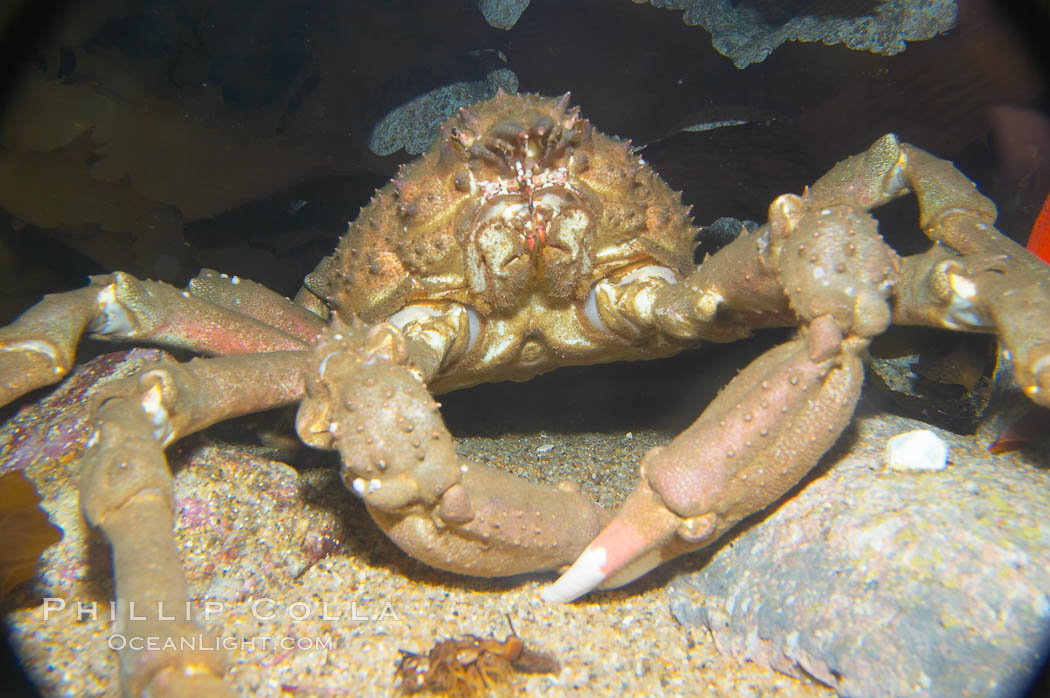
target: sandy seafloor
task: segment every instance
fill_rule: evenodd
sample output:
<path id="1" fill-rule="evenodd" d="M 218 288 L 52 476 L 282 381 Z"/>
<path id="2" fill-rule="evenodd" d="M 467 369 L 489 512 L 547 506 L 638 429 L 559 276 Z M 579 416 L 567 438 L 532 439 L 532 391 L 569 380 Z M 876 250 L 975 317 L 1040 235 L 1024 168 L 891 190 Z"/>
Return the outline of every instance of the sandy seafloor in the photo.
<path id="1" fill-rule="evenodd" d="M 191 594 L 199 610 L 207 600 L 222 608 L 204 625 L 232 642 L 228 679 L 242 695 L 390 695 L 395 692 L 394 667 L 400 649 L 423 652 L 438 639 L 469 634 L 506 638 L 509 618 L 528 647 L 554 655 L 563 667 L 556 675 L 513 676 L 506 692 L 510 695 L 795 696 L 832 695 L 827 688 L 720 655 L 707 632 L 683 629 L 671 616 L 665 587 L 676 572 L 700 568 L 706 556 L 690 555 L 624 589 L 595 594 L 573 605 L 550 605 L 539 600 L 539 590 L 552 576 L 498 580 L 469 579 L 438 572 L 407 558 L 380 533 L 357 499 L 342 486 L 334 457 L 303 449 L 289 456 L 255 441 L 257 426 L 243 421 L 190 437 L 168 451 L 176 478 L 177 542 L 184 559 Z M 689 423 L 721 384 L 756 348 L 736 346 L 710 355 L 691 353 L 658 367 L 626 365 L 560 371 L 528 384 L 488 386 L 441 398 L 462 455 L 552 483 L 568 477 L 604 504 L 615 508 L 634 485 L 639 457 Z M 12 465 L 11 445 L 34 429 L 43 429 L 50 444 L 37 459 L 19 461 L 40 489 L 52 519 L 65 530 L 65 539 L 47 552 L 38 582 L 22 588 L 7 618 L 15 645 L 44 695 L 93 696 L 118 695 L 116 655 L 106 645 L 113 631 L 107 615 L 112 592 L 108 546 L 80 520 L 75 491 L 76 454 L 84 434 L 47 420 L 79 409 L 77 398 L 64 396 L 49 414 L 25 413 L 0 431 L 0 460 Z M 38 601 L 45 596 L 67 600 L 67 608 L 44 621 Z M 97 604 L 98 618 L 76 618 L 76 603 Z M 267 645 L 286 637 L 305 648 L 284 650 Z"/>

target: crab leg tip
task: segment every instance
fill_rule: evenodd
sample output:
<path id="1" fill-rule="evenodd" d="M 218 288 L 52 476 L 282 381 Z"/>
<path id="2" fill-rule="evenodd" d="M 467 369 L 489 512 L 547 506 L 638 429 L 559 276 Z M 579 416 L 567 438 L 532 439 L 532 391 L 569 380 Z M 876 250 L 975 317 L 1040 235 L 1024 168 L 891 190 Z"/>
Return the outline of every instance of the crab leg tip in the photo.
<path id="1" fill-rule="evenodd" d="M 541 593 L 542 600 L 552 603 L 567 603 L 575 600 L 596 588 L 608 575 L 603 570 L 607 560 L 607 552 L 604 546 L 591 544 L 579 557 L 555 582 L 544 589 Z"/>
<path id="2" fill-rule="evenodd" d="M 657 496 L 644 481 L 628 499 L 617 516 L 589 545 L 574 563 L 551 585 L 542 592 L 543 601 L 562 603 L 572 601 L 599 587 L 608 588 L 620 586 L 632 581 L 662 563 L 664 549 L 673 538 L 680 520 L 662 505 L 656 506 Z"/>

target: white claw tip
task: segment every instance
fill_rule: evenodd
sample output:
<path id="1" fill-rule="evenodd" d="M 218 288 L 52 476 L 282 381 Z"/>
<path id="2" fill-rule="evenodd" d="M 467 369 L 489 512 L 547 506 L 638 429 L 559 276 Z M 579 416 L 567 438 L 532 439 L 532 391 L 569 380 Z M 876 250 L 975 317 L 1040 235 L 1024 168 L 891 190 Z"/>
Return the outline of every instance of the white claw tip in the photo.
<path id="1" fill-rule="evenodd" d="M 597 587 L 608 576 L 602 571 L 607 559 L 607 552 L 604 547 L 598 546 L 587 548 L 571 566 L 552 584 L 542 590 L 541 595 L 542 600 L 552 603 L 565 603 L 575 600 Z"/>

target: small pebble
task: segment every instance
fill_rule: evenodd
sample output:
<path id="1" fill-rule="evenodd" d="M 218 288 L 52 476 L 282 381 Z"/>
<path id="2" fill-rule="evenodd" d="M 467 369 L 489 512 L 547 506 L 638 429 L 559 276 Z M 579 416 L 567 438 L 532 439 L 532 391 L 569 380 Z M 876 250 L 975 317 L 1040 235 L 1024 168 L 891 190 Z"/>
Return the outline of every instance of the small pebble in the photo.
<path id="1" fill-rule="evenodd" d="M 889 439 L 886 445 L 884 461 L 888 468 L 898 471 L 937 471 L 945 469 L 947 464 L 948 448 L 946 442 L 930 430 L 922 429 L 899 434 Z"/>

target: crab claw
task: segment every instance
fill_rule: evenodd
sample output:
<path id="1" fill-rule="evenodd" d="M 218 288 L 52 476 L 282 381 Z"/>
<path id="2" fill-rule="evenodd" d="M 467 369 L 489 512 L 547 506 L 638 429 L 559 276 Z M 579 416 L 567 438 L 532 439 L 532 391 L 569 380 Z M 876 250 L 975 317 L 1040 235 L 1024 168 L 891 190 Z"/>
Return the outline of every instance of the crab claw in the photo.
<path id="1" fill-rule="evenodd" d="M 598 587 L 622 586 L 674 556 L 710 544 L 743 518 L 772 504 L 797 483 L 832 445 L 849 421 L 860 394 L 863 370 L 858 354 L 867 344 L 866 339 L 843 338 L 834 319 L 829 314 L 817 318 L 799 338 L 766 352 L 731 381 L 698 419 L 666 447 L 653 449 L 642 459 L 640 483 L 618 514 L 553 585 L 541 592 L 544 601 L 569 602 Z"/>
<path id="2" fill-rule="evenodd" d="M 560 603 L 575 600 L 599 586 L 620 587 L 689 548 L 675 551 L 675 532 L 684 521 L 668 509 L 646 480 L 643 473 L 642 481 L 625 503 L 616 517 L 588 546 L 572 565 L 551 585 L 540 593 L 544 601 Z"/>

